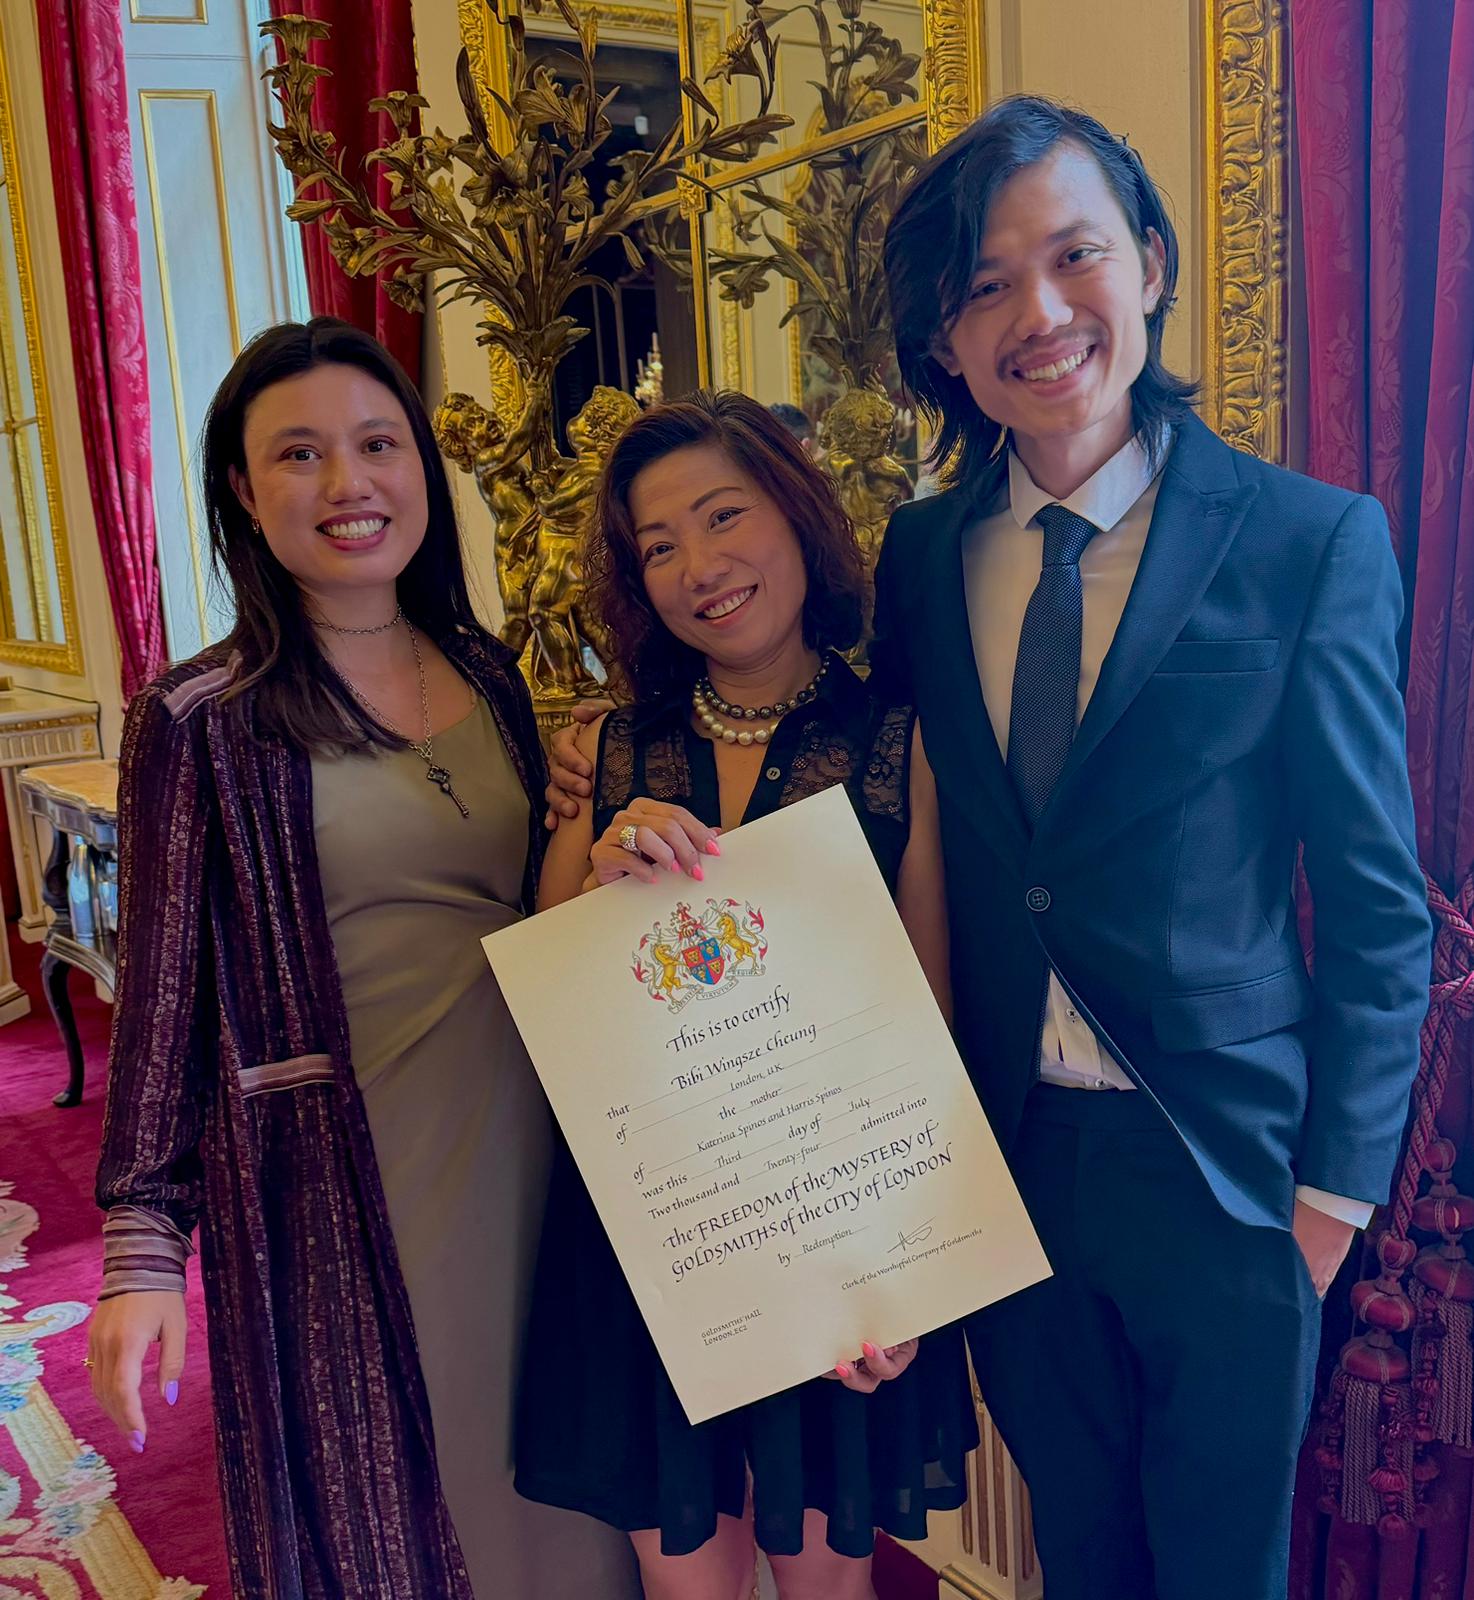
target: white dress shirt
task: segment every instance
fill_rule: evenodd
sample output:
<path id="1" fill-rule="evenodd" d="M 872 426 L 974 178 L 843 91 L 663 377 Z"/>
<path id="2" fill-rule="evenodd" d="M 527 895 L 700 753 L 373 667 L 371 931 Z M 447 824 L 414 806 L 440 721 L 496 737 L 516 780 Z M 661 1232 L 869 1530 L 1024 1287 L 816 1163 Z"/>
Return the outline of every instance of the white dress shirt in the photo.
<path id="1" fill-rule="evenodd" d="M 1149 532 L 1160 481 L 1141 442 L 1135 437 L 1061 503 L 1038 486 L 1016 453 L 1008 456 L 1008 501 L 973 526 L 964 544 L 964 570 L 970 624 L 982 693 L 998 747 L 1006 760 L 1014 672 L 1024 613 L 1042 570 L 1043 536 L 1036 519 L 1043 507 L 1059 502 L 1101 530 L 1087 544 L 1080 560 L 1083 603 L 1077 723 L 1088 705 L 1125 608 Z M 1040 1074 L 1044 1081 L 1074 1089 L 1132 1091 L 1135 1085 L 1073 1005 L 1055 974 L 1051 971 L 1041 1044 Z M 1298 1185 L 1296 1196 L 1319 1210 L 1359 1227 L 1365 1226 L 1374 1208 L 1369 1204 Z"/>

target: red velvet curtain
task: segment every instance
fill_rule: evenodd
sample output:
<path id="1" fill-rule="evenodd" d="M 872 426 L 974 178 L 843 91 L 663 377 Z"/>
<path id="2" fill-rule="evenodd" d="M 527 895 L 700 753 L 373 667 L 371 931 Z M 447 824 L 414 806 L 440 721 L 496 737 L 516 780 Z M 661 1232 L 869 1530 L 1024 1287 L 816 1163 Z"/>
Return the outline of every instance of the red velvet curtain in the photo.
<path id="1" fill-rule="evenodd" d="M 331 38 L 313 47 L 312 60 L 333 74 L 316 82 L 316 120 L 336 136 L 347 175 L 362 175 L 364 155 L 396 137 L 388 116 L 366 110 L 370 101 L 397 89 L 412 91 L 417 87 L 410 0 L 272 0 L 272 15 L 300 14 L 332 24 Z M 317 225 L 303 225 L 303 245 L 312 312 L 337 316 L 380 338 L 417 384 L 420 376 L 423 317 L 392 305 L 373 277 L 351 278 L 344 274 L 328 249 L 326 237 Z M 370 174 L 378 204 L 387 205 L 390 184 L 381 170 Z"/>
<path id="2" fill-rule="evenodd" d="M 1474 656 L 1474 14 L 1469 0 L 1291 0 L 1295 127 L 1302 195 L 1310 373 L 1310 473 L 1379 498 L 1386 508 L 1411 602 L 1407 636 L 1408 739 L 1420 852 L 1438 922 L 1430 1012 L 1405 1155 L 1392 1205 L 1372 1225 L 1361 1284 L 1328 1302 L 1321 1406 L 1302 1460 L 1290 1584 L 1291 1600 L 1474 1600 L 1474 1553 L 1471 1549 L 1470 1310 L 1474 1284 L 1460 1241 L 1474 1221 L 1469 1079 L 1474 963 L 1474 749 L 1469 716 Z"/>
<path id="3" fill-rule="evenodd" d="M 69 310 L 76 382 L 93 507 L 121 656 L 121 680 L 125 699 L 160 670 L 165 658 L 162 604 L 155 541 L 147 367 L 121 21 L 117 0 L 36 0 L 53 182 Z"/>

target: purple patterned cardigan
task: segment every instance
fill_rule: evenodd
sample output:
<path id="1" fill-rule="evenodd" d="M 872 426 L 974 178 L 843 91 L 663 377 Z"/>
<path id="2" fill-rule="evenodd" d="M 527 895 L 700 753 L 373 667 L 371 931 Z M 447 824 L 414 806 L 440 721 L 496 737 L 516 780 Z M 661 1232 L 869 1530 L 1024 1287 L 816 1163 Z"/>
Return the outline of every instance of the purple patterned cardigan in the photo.
<path id="1" fill-rule="evenodd" d="M 426 1391 L 367 1121 L 350 1062 L 348 1026 L 316 862 L 309 758 L 253 732 L 250 694 L 221 703 L 235 670 L 218 648 L 168 671 L 130 704 L 120 761 L 120 933 L 107 1111 L 97 1188 L 106 1218 L 104 1296 L 137 1288 L 179 1288 L 197 1222 L 208 1310 L 218 1455 L 235 1594 L 255 1600 L 472 1600 L 470 1587 L 437 1479 Z M 540 855 L 543 760 L 527 691 L 509 649 L 468 631 L 440 642 L 448 657 L 486 697 L 529 798 L 528 906 Z"/>

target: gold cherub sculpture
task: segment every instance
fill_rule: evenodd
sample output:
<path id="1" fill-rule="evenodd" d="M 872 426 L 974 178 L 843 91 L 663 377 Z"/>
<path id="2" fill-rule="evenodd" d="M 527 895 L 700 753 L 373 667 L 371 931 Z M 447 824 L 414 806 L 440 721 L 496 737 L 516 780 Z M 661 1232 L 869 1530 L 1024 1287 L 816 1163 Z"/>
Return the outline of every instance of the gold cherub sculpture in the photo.
<path id="1" fill-rule="evenodd" d="M 609 658 L 607 642 L 583 592 L 582 549 L 591 520 L 603 467 L 617 438 L 641 410 L 631 395 L 600 384 L 566 427 L 568 442 L 574 453 L 572 460 L 561 462 L 562 470 L 555 483 L 539 472 L 532 477 L 540 517 L 536 540 L 536 571 L 530 599 L 529 618 L 535 644 L 531 681 L 540 700 L 571 699 L 598 690 L 585 665 L 581 647 L 587 642 L 606 663 Z"/>
<path id="2" fill-rule="evenodd" d="M 499 420 L 470 395 L 459 392 L 448 393 L 435 412 L 432 426 L 443 453 L 456 466 L 472 475 L 495 520 L 495 568 L 504 617 L 501 638 L 520 656 L 530 636 L 529 601 L 534 579 L 539 517 L 529 463 L 529 449 L 537 430 L 539 414 L 546 401 L 545 385 L 532 385 L 521 418 L 509 434 Z"/>
<path id="3" fill-rule="evenodd" d="M 872 576 L 880 542 L 891 513 L 915 492 L 909 475 L 891 452 L 894 442 L 895 412 L 888 397 L 870 388 L 859 387 L 848 390 L 830 407 L 821 424 L 821 440 L 826 450 L 824 465 L 838 484 L 841 502 L 854 527 L 866 561 L 867 573 Z"/>

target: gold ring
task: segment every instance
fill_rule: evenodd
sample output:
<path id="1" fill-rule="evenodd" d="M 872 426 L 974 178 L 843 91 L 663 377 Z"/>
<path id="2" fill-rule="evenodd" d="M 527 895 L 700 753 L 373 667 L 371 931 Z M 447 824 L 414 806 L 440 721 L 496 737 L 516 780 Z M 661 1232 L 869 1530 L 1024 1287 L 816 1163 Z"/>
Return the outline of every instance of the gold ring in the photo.
<path id="1" fill-rule="evenodd" d="M 641 854 L 636 840 L 638 829 L 635 824 L 627 824 L 620 829 L 618 840 L 621 848 L 630 853 Z"/>
<path id="2" fill-rule="evenodd" d="M 93 1359 L 89 1355 L 85 1355 L 82 1359 L 82 1363 L 85 1368 L 91 1369 L 94 1365 Z"/>

